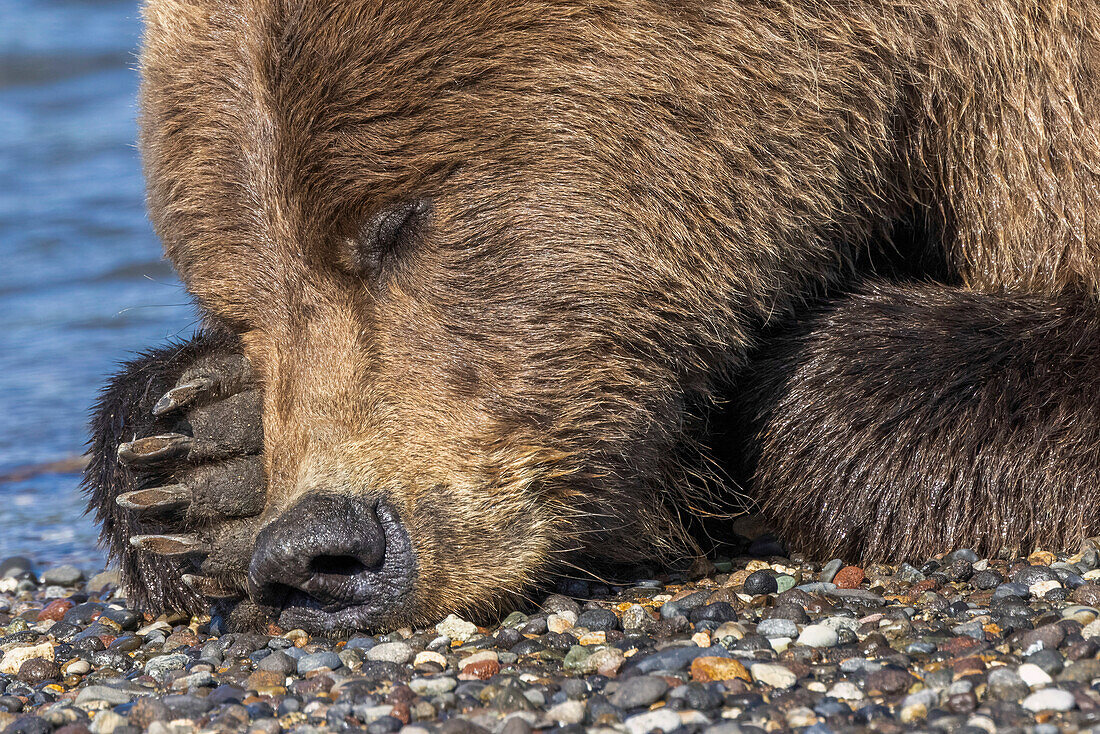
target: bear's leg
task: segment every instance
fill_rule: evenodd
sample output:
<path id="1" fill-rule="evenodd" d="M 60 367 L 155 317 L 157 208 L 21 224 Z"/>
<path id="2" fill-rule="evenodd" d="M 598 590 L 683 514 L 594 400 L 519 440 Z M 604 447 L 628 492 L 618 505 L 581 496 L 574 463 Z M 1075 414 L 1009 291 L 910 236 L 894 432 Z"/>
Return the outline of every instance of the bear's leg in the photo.
<path id="1" fill-rule="evenodd" d="M 766 345 L 742 387 L 749 434 L 748 490 L 767 520 L 778 528 L 792 548 L 821 557 L 839 556 L 852 560 L 912 560 L 955 547 L 970 547 L 988 555 L 1002 550 L 1075 549 L 1081 539 L 1100 533 L 1100 417 L 1095 390 L 1100 383 L 1100 309 L 1091 298 L 980 294 L 942 286 L 877 285 L 837 301 Z"/>
<path id="2" fill-rule="evenodd" d="M 107 384 L 93 413 L 90 459 L 83 483 L 101 530 L 101 540 L 112 559 L 119 563 L 129 596 L 143 607 L 197 612 L 208 608 L 210 599 L 230 601 L 243 595 L 255 523 L 264 506 L 266 484 L 262 461 L 261 395 L 235 337 L 208 329 L 187 342 L 154 350 L 129 363 Z"/>

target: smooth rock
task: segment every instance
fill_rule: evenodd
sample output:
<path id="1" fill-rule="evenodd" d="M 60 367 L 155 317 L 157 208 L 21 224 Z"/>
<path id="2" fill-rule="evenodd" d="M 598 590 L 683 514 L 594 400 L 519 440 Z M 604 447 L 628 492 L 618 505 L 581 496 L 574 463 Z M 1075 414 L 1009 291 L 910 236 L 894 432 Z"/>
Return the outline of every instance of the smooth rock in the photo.
<path id="1" fill-rule="evenodd" d="M 414 653 L 413 649 L 407 643 L 401 642 L 390 642 L 379 644 L 367 651 L 366 656 L 368 660 L 388 662 L 400 665 L 407 663 L 413 657 Z M 458 618 L 452 615 L 448 619 L 452 617 L 457 620 Z"/>
<path id="2" fill-rule="evenodd" d="M 1022 705 L 1027 711 L 1036 712 L 1048 710 L 1062 712 L 1071 710 L 1075 705 L 1075 700 L 1072 693 L 1058 688 L 1047 688 L 1031 694 L 1022 701 Z"/>
<path id="3" fill-rule="evenodd" d="M 757 663 L 750 666 L 750 671 L 753 679 L 760 683 L 776 688 L 789 688 L 797 682 L 798 678 L 792 671 L 783 665 L 767 663 Z"/>
<path id="4" fill-rule="evenodd" d="M 818 624 L 806 626 L 797 638 L 796 643 L 810 647 L 832 647 L 838 644 L 838 634 L 836 630 L 826 625 Z"/>
<path id="5" fill-rule="evenodd" d="M 662 698 L 669 689 L 668 683 L 662 678 L 654 676 L 643 675 L 623 680 L 610 699 L 612 704 L 622 709 L 630 709 L 648 706 Z"/>
<path id="6" fill-rule="evenodd" d="M 665 708 L 656 710 L 630 717 L 624 721 L 624 725 L 631 734 L 646 734 L 658 730 L 666 732 L 671 732 L 681 727 L 681 720 L 679 715 Z"/>
<path id="7" fill-rule="evenodd" d="M 48 569 L 42 573 L 41 579 L 43 584 L 54 585 L 65 587 L 69 587 L 74 586 L 84 579 L 84 575 L 82 571 L 73 565 L 66 564 Z"/>

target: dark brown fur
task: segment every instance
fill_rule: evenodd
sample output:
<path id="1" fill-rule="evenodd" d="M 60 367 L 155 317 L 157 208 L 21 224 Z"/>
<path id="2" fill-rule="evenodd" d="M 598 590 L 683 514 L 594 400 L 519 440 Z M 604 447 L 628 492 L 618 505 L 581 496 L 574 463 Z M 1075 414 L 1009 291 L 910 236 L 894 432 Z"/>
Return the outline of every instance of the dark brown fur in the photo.
<path id="1" fill-rule="evenodd" d="M 819 558 L 836 557 L 869 560 L 918 560 L 948 548 L 971 547 L 985 555 L 1005 550 L 1072 549 L 1100 530 L 1100 421 L 1096 413 L 1100 368 L 1100 309 L 1092 299 L 1064 295 L 1054 299 L 1022 295 L 969 293 L 940 286 L 894 286 L 879 284 L 832 303 L 773 340 L 742 383 L 753 426 L 748 488 L 764 515 L 793 547 Z"/>
<path id="2" fill-rule="evenodd" d="M 436 617 L 461 606 L 489 606 L 584 553 L 631 560 L 696 552 L 677 515 L 709 505 L 704 417 L 723 394 L 763 325 L 830 285 L 850 281 L 855 261 L 913 216 L 940 240 L 954 274 L 966 287 L 1097 292 L 1099 157 L 1100 6 L 1095 2 L 778 1 L 589 3 L 570 0 L 149 0 L 143 56 L 142 137 L 152 219 L 184 281 L 211 318 L 236 330 L 263 386 L 268 521 L 306 493 L 329 490 L 390 499 L 408 528 L 421 569 L 416 596 L 392 623 Z M 381 211 L 413 200 L 430 205 L 410 240 L 384 258 L 362 257 L 364 227 Z"/>

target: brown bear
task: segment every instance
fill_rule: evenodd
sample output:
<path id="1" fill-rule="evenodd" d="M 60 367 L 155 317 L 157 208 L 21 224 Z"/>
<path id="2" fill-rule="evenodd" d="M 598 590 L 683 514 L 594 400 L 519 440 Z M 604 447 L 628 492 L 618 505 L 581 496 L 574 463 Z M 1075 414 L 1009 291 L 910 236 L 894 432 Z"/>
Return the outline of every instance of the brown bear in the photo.
<path id="1" fill-rule="evenodd" d="M 1090 300 L 1097 291 L 1100 87 L 1100 3 L 1003 0 L 961 3 L 780 0 L 582 2 L 578 0 L 148 0 L 142 62 L 141 138 L 152 222 L 210 327 L 192 341 L 146 354 L 111 382 L 97 411 L 87 482 L 104 537 L 137 599 L 151 605 L 190 608 L 219 597 L 288 625 L 320 630 L 384 627 L 505 605 L 543 576 L 587 559 L 673 558 L 697 554 L 684 519 L 722 504 L 710 415 L 737 395 L 749 354 L 768 326 L 865 278 L 879 254 L 890 253 L 920 274 L 927 244 L 945 263 L 944 282 L 961 295 L 1013 291 Z M 754 467 L 762 488 L 812 516 L 834 517 L 836 506 L 786 486 L 784 468 Z M 1059 538 L 1076 534 L 1083 504 L 1062 497 Z M 820 449 L 828 460 L 906 462 L 906 453 L 843 457 L 844 445 Z M 864 543 L 823 536 L 819 545 L 882 555 L 877 535 Z M 874 370 L 895 365 L 844 345 L 827 359 L 862 359 Z M 932 420 L 912 422 L 906 440 L 953 427 Z M 1000 542 L 969 526 L 943 541 Z M 766 463 L 786 444 L 765 442 L 748 453 Z M 891 415 L 871 394 L 870 421 L 888 423 Z M 965 452 L 946 452 L 942 461 L 966 463 Z"/>

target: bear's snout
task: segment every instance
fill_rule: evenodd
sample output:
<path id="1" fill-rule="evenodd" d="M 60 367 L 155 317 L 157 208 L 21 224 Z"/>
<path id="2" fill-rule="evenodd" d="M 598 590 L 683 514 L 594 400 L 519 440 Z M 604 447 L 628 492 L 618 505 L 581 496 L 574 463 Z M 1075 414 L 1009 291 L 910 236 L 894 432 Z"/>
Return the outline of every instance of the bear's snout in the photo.
<path id="1" fill-rule="evenodd" d="M 415 557 L 406 530 L 391 505 L 374 499 L 318 492 L 302 498 L 258 533 L 249 571 L 249 589 L 254 601 L 270 610 L 282 626 L 326 630 L 380 626 L 399 615 L 412 591 L 416 569 Z"/>

